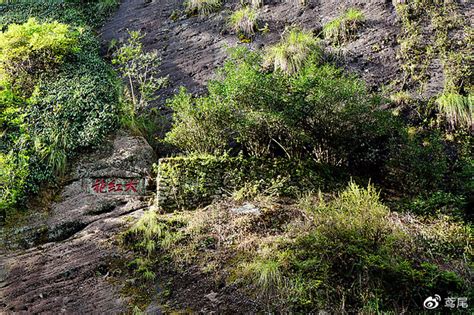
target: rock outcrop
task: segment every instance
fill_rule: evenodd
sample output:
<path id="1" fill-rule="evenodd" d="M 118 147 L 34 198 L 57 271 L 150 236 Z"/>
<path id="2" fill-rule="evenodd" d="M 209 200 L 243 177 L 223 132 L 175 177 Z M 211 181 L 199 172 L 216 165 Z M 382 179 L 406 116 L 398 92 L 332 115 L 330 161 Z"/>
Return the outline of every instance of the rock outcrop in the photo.
<path id="1" fill-rule="evenodd" d="M 96 152 L 78 161 L 68 182 L 61 191 L 60 200 L 54 203 L 48 213 L 39 213 L 32 210 L 31 215 L 27 215 L 26 224 L 10 228 L 4 235 L 9 235 L 8 239 L 4 239 L 0 255 L 0 312 L 11 313 L 23 312 L 28 313 L 104 313 L 118 313 L 126 310 L 126 301 L 120 297 L 120 287 L 113 285 L 109 278 L 113 267 L 113 261 L 118 259 L 121 251 L 117 244 L 117 235 L 124 229 L 129 218 L 139 216 L 148 204 L 149 197 L 137 194 L 109 194 L 105 192 L 93 194 L 84 187 L 84 180 L 101 178 L 148 179 L 151 166 L 155 159 L 153 150 L 143 138 L 119 134 Z"/>

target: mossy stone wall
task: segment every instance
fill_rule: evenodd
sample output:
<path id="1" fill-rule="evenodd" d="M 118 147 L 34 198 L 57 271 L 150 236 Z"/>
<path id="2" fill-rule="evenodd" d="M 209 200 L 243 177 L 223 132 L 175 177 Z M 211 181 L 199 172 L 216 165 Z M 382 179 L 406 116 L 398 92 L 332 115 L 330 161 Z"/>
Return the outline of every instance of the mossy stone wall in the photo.
<path id="1" fill-rule="evenodd" d="M 247 184 L 256 185 L 259 191 L 269 190 L 280 195 L 294 195 L 302 188 L 309 190 L 319 189 L 323 182 L 320 173 L 325 169 L 315 162 L 297 162 L 284 159 L 262 159 L 222 156 L 191 156 L 183 157 L 161 158 L 155 168 L 157 175 L 157 204 L 159 208 L 168 211 L 179 209 L 190 209 L 209 204 L 215 199 L 228 195 Z"/>

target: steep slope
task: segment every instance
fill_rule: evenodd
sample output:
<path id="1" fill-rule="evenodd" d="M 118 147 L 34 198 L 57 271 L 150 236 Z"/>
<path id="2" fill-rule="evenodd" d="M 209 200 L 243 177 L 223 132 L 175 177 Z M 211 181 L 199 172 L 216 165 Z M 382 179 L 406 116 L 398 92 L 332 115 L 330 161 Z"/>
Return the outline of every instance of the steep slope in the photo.
<path id="1" fill-rule="evenodd" d="M 238 1 L 226 2 L 221 12 L 208 16 L 195 16 L 187 18 L 182 11 L 184 10 L 183 3 L 169 0 L 146 2 L 139 0 L 125 0 L 117 12 L 101 30 L 105 48 L 112 39 L 124 39 L 127 35 L 127 30 L 138 30 L 147 34 L 144 40 L 146 50 L 157 49 L 163 57 L 162 73 L 170 78 L 169 88 L 163 93 L 163 97 L 167 96 L 181 84 L 194 92 L 201 92 L 203 86 L 213 75 L 215 68 L 222 63 L 226 56 L 225 47 L 240 44 L 237 36 L 228 32 L 227 19 L 234 8 L 238 7 Z M 383 0 L 361 1 L 310 1 L 307 6 L 302 7 L 292 2 L 271 1 L 262 8 L 259 25 L 262 29 L 268 22 L 269 33 L 265 34 L 259 33 L 253 42 L 245 44 L 254 49 L 263 47 L 268 44 L 278 41 L 285 26 L 298 25 L 317 33 L 321 31 L 322 25 L 341 14 L 346 9 L 353 6 L 362 8 L 367 18 L 367 23 L 355 41 L 344 47 L 344 62 L 350 70 L 357 72 L 374 88 L 387 83 L 400 76 L 396 53 L 396 37 L 400 29 L 394 7 L 391 3 Z M 172 20 L 172 15 L 179 11 L 180 17 Z M 372 49 L 374 44 L 379 44 L 377 52 Z"/>

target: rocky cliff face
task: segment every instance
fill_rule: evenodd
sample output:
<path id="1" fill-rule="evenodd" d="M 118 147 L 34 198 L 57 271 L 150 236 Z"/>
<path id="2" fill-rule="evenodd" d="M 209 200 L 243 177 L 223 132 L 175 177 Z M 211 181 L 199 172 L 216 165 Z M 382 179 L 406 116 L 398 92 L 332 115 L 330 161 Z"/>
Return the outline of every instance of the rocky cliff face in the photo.
<path id="1" fill-rule="evenodd" d="M 59 201 L 54 202 L 49 211 L 27 215 L 22 224 L 5 229 L 2 249 L 0 253 L 0 307 L 7 312 L 41 313 L 46 312 L 86 313 L 107 311 L 113 313 L 125 311 L 124 302 L 119 293 L 121 287 L 112 285 L 109 277 L 113 272 L 113 261 L 120 258 L 121 252 L 117 244 L 117 236 L 131 218 L 139 216 L 148 204 L 149 196 L 102 193 L 92 193 L 83 186 L 85 179 L 148 178 L 152 163 L 155 161 L 154 152 L 143 138 L 119 134 L 100 149 L 77 162 L 69 180 L 60 193 Z"/>
<path id="2" fill-rule="evenodd" d="M 239 1 L 225 1 L 223 10 L 210 16 L 198 16 L 187 18 L 183 12 L 183 2 L 174 0 L 153 1 L 125 0 L 115 15 L 102 29 L 102 36 L 105 46 L 111 39 L 124 39 L 127 35 L 127 30 L 139 30 L 146 34 L 144 45 L 148 49 L 156 49 L 161 53 L 163 60 L 162 73 L 170 78 L 170 87 L 162 95 L 169 95 L 182 84 L 194 92 L 201 92 L 207 80 L 211 79 L 217 66 L 222 64 L 226 56 L 226 46 L 232 47 L 239 43 L 237 35 L 229 32 L 227 19 L 233 9 L 239 6 Z M 344 62 L 350 70 L 357 72 L 372 86 L 378 86 L 395 78 L 400 74 L 396 57 L 397 35 L 400 29 L 394 5 L 390 1 L 382 0 L 359 1 L 355 0 L 345 1 L 324 0 L 320 1 L 308 1 L 308 6 L 301 6 L 295 1 L 273 1 L 266 1 L 261 13 L 259 25 L 262 29 L 267 23 L 269 32 L 265 34 L 260 33 L 248 46 L 253 49 L 261 48 L 268 44 L 277 42 L 285 26 L 298 25 L 319 34 L 324 24 L 340 15 L 348 8 L 356 6 L 362 8 L 367 19 L 366 25 L 356 40 L 344 48 Z M 177 19 L 172 18 L 173 12 L 180 12 Z M 379 46 L 376 52 L 372 48 L 375 43 Z"/>

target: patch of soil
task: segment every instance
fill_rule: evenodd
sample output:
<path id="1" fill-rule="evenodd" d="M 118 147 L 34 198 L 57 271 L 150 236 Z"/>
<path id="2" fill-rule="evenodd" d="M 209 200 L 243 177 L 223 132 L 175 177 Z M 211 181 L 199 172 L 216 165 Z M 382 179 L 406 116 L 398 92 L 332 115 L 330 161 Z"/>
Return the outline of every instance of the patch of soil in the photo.
<path id="1" fill-rule="evenodd" d="M 196 267 L 191 267 L 182 272 L 170 272 L 158 274 L 162 283 L 169 283 L 165 289 L 167 293 L 166 299 L 168 303 L 164 306 L 160 306 L 163 310 L 174 311 L 190 310 L 190 311 L 208 314 L 212 313 L 225 314 L 252 314 L 260 312 L 264 309 L 264 306 L 242 294 L 238 288 L 232 285 L 225 285 L 224 281 L 216 280 L 213 275 L 206 275 Z"/>

